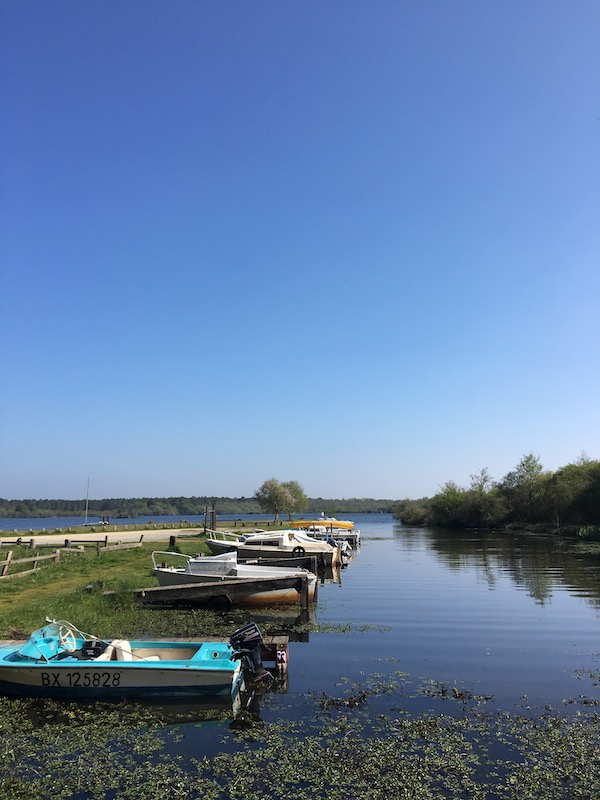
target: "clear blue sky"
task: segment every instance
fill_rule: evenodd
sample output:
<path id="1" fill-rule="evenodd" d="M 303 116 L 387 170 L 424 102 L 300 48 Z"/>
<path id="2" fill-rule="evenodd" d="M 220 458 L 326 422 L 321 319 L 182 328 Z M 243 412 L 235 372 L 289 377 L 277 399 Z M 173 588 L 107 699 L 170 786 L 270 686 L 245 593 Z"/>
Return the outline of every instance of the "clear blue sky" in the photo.
<path id="1" fill-rule="evenodd" d="M 600 3 L 594 0 L 408 2 L 231 0 L 136 0 L 103 2 L 6 0 L 0 6 L 1 443 L 0 496 L 7 498 L 84 498 L 89 477 L 91 498 L 184 495 L 251 496 L 265 479 L 298 480 L 309 496 L 414 498 L 433 494 L 450 478 L 463 486 L 484 466 L 498 480 L 531 451 L 551 470 L 586 455 L 600 459 Z"/>

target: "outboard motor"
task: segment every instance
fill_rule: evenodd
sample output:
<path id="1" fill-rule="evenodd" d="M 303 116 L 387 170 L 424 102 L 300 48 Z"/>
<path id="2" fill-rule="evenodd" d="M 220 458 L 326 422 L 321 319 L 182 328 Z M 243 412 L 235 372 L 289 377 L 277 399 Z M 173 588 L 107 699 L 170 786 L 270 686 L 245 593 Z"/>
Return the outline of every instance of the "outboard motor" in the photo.
<path id="1" fill-rule="evenodd" d="M 263 666 L 262 663 L 260 647 L 263 640 L 260 630 L 255 622 L 250 622 L 235 631 L 230 637 L 230 643 L 234 651 L 233 660 L 240 660 L 243 671 L 249 674 L 250 678 L 255 681 L 259 681 L 274 678 Z"/>

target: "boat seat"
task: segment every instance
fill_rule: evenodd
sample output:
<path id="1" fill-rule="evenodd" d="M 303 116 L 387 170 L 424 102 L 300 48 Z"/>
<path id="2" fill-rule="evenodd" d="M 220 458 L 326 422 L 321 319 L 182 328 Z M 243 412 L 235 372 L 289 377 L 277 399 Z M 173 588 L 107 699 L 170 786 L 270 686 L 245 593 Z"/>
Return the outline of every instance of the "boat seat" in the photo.
<path id="1" fill-rule="evenodd" d="M 113 660 L 129 661 L 133 660 L 130 643 L 126 640 L 114 640 L 106 649 L 103 653 L 94 659 L 94 661 L 108 661 Z M 136 660 L 147 661 L 156 661 L 160 660 L 160 655 L 151 655 L 149 656 L 137 656 Z"/>
<path id="2" fill-rule="evenodd" d="M 112 644 L 116 652 L 116 661 L 131 661 L 133 657 L 132 656 L 131 643 L 127 640 L 113 640 Z"/>
<path id="3" fill-rule="evenodd" d="M 102 654 L 95 659 L 95 661 L 112 661 L 116 660 L 121 661 L 131 661 L 133 657 L 132 656 L 131 646 L 129 640 L 113 640 Z"/>
<path id="4" fill-rule="evenodd" d="M 103 653 L 102 653 L 93 660 L 96 661 L 107 661 L 111 660 L 114 656 L 114 648 L 113 644 L 109 644 Z"/>

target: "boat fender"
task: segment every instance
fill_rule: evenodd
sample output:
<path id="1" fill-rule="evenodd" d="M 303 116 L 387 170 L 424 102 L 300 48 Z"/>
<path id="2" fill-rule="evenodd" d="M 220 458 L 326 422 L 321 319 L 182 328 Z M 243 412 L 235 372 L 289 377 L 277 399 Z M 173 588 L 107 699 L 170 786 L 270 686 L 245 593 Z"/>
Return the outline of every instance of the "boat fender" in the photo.
<path id="1" fill-rule="evenodd" d="M 299 556 L 304 556 L 306 551 L 305 551 L 304 547 L 300 546 L 297 546 L 293 548 L 293 554 Z"/>

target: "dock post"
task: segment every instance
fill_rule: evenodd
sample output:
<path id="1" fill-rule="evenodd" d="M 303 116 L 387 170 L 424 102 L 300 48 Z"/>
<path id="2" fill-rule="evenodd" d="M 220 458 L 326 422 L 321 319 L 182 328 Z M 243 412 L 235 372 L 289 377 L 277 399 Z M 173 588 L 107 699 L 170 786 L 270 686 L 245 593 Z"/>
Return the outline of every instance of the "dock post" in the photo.
<path id="1" fill-rule="evenodd" d="M 308 576 L 304 575 L 300 578 L 301 584 L 300 596 L 301 612 L 307 612 L 308 614 L 309 606 Z"/>

